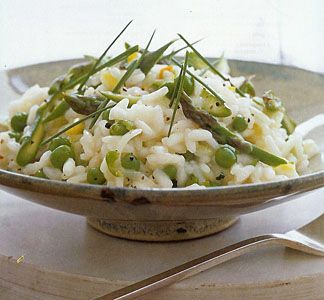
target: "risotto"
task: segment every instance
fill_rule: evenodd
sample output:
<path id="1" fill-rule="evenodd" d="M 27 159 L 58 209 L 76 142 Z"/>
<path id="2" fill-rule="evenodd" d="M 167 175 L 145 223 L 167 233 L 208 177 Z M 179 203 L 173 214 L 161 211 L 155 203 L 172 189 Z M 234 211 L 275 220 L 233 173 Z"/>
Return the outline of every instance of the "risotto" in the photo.
<path id="1" fill-rule="evenodd" d="M 126 50 L 116 57 L 103 56 L 98 59 L 89 56 L 85 62 L 73 66 L 63 75 L 54 80 L 50 87 L 33 86 L 19 99 L 10 104 L 9 115 L 0 132 L 0 168 L 33 176 L 72 183 L 85 183 L 134 188 L 166 188 L 179 187 L 200 188 L 225 185 L 266 182 L 296 177 L 323 169 L 323 163 L 319 149 L 313 140 L 305 139 L 295 131 L 295 123 L 288 115 L 281 100 L 270 90 L 257 98 L 251 79 L 242 77 L 232 77 L 226 60 L 222 57 L 213 62 L 208 61 L 180 35 L 189 50 L 183 63 L 174 58 L 175 50 L 168 55 L 164 54 L 174 41 L 170 42 L 156 51 L 150 52 L 137 46 L 126 45 Z"/>

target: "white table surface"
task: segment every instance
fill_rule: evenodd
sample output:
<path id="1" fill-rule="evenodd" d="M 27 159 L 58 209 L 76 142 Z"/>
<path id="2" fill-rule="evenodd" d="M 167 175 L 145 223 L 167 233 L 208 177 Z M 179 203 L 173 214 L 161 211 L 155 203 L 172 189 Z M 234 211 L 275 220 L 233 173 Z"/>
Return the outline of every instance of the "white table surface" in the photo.
<path id="1" fill-rule="evenodd" d="M 147 277 L 240 240 L 256 235 L 273 232 L 281 233 L 303 225 L 324 212 L 324 190 L 322 189 L 300 198 L 272 208 L 242 216 L 239 222 L 229 229 L 213 236 L 190 241 L 174 243 L 148 243 L 129 241 L 110 237 L 96 231 L 86 224 L 84 217 L 58 211 L 25 201 L 0 191 L 0 254 L 16 258 L 24 254 L 26 263 L 52 270 L 101 278 L 124 285 Z M 200 295 L 207 289 L 217 289 L 217 293 L 231 294 L 234 299 L 241 299 L 240 290 L 245 289 L 244 295 L 253 295 L 257 292 L 267 292 L 271 294 L 285 283 L 290 284 L 302 278 L 314 278 L 320 274 L 324 289 L 324 258 L 307 255 L 280 247 L 274 247 L 245 255 L 175 285 L 171 291 L 177 291 L 179 299 L 189 297 L 185 290 L 194 291 Z M 317 289 L 312 289 L 306 296 L 322 296 Z M 162 299 L 170 289 L 157 294 L 156 299 Z M 1 280 L 6 281 L 6 276 L 0 273 L 0 300 L 1 296 Z M 288 293 L 290 299 L 296 296 L 293 291 Z M 37 280 L 33 286 L 37 290 Z M 230 285 L 233 290 L 227 290 Z M 301 292 L 296 290 L 299 296 Z M 324 292 L 321 288 L 320 293 Z"/>

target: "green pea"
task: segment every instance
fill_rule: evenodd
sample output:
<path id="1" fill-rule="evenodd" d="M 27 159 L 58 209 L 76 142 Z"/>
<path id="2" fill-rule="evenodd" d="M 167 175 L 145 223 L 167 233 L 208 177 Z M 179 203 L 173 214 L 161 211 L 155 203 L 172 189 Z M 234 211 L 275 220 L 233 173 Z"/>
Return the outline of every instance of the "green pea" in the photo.
<path id="1" fill-rule="evenodd" d="M 100 184 L 98 185 L 104 184 L 106 180 L 104 176 L 104 175 L 99 168 L 90 168 L 87 173 L 87 182 L 91 184 Z"/>
<path id="2" fill-rule="evenodd" d="M 119 136 L 121 136 L 125 134 L 131 130 L 135 128 L 132 122 L 126 121 L 120 120 L 122 121 L 116 121 L 110 128 L 110 135 Z"/>
<path id="3" fill-rule="evenodd" d="M 168 176 L 171 180 L 175 180 L 177 176 L 177 168 L 173 165 L 168 165 L 164 167 L 163 170 Z"/>
<path id="4" fill-rule="evenodd" d="M 238 132 L 242 132 L 248 128 L 248 123 L 243 116 L 239 115 L 238 115 L 234 117 L 232 124 L 233 129 L 237 131 Z"/>
<path id="5" fill-rule="evenodd" d="M 22 133 L 20 132 L 10 132 L 9 135 L 10 138 L 14 138 L 16 142 L 19 142 L 22 136 Z"/>
<path id="6" fill-rule="evenodd" d="M 66 145 L 62 145 L 58 147 L 53 151 L 52 152 L 50 156 L 50 160 L 53 166 L 54 167 L 62 170 L 63 167 L 65 162 L 70 158 L 74 158 L 74 154 L 73 151 L 70 146 Z"/>
<path id="7" fill-rule="evenodd" d="M 48 178 L 43 171 L 43 169 L 41 169 L 37 171 L 34 175 L 34 176 L 39 178 L 48 179 Z"/>
<path id="8" fill-rule="evenodd" d="M 54 138 L 50 144 L 49 149 L 51 151 L 53 151 L 60 146 L 63 145 L 71 146 L 71 143 L 69 139 L 67 138 L 61 137 L 57 137 L 55 138 Z"/>
<path id="9" fill-rule="evenodd" d="M 235 152 L 231 147 L 227 146 L 222 146 L 216 151 L 215 156 L 215 160 L 218 165 L 224 168 L 229 168 L 235 164 L 237 160 L 237 158 Z"/>
<path id="10" fill-rule="evenodd" d="M 136 170 L 134 171 L 139 171 L 140 167 L 140 161 L 131 153 L 123 153 L 121 157 L 121 164 L 123 168 L 127 169 Z"/>
<path id="11" fill-rule="evenodd" d="M 189 186 L 196 183 L 197 184 L 199 184 L 199 180 L 198 179 L 194 174 L 190 174 L 186 181 L 185 186 Z"/>
<path id="12" fill-rule="evenodd" d="M 27 117 L 29 116 L 25 113 L 23 113 L 19 112 L 14 115 L 11 120 L 11 127 L 14 131 L 18 132 L 22 132 L 26 126 L 27 122 Z"/>

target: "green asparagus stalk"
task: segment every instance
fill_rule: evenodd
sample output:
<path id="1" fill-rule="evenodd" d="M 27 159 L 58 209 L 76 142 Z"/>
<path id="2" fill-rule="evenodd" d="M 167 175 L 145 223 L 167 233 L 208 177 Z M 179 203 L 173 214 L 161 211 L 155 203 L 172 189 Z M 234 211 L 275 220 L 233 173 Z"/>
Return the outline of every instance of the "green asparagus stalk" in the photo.
<path id="1" fill-rule="evenodd" d="M 250 155 L 266 164 L 274 167 L 282 164 L 286 164 L 289 162 L 285 159 L 277 156 L 259 148 L 255 145 L 251 143 L 246 141 L 242 138 L 229 130 L 218 123 L 218 121 L 206 112 L 199 110 L 192 105 L 190 97 L 183 93 L 182 92 L 181 102 L 182 108 L 184 113 L 186 117 L 192 120 L 196 123 L 201 127 L 211 132 L 216 141 L 220 144 L 227 144 L 233 147 L 239 151 Z"/>
<path id="2" fill-rule="evenodd" d="M 43 113 L 42 115 L 41 113 L 37 115 L 36 120 L 28 133 L 22 137 L 23 141 L 16 158 L 18 165 L 22 166 L 26 166 L 26 165 L 34 160 L 37 154 L 39 147 L 40 143 L 42 140 L 45 134 L 45 127 L 43 121 Z"/>
<path id="3" fill-rule="evenodd" d="M 124 99 L 127 98 L 129 101 L 129 105 L 133 105 L 133 104 L 137 103 L 137 101 L 141 98 L 137 96 L 122 95 L 122 94 L 115 93 L 108 91 L 101 91 L 100 94 L 104 96 L 106 99 L 111 100 L 115 102 L 119 102 Z"/>
<path id="4" fill-rule="evenodd" d="M 65 104 L 60 105 L 52 111 L 52 113 L 48 115 L 48 117 L 44 119 L 44 115 L 50 108 L 57 99 L 61 96 L 61 92 L 72 88 L 79 83 L 84 79 L 86 75 L 84 75 L 71 81 L 65 84 L 62 84 L 63 81 L 59 81 L 53 89 L 46 103 L 45 103 L 39 108 L 38 113 L 39 116 L 33 125 L 31 131 L 25 139 L 19 151 L 16 158 L 18 164 L 22 166 L 26 165 L 34 160 L 37 154 L 38 150 L 40 146 L 47 143 L 42 142 L 44 135 L 45 128 L 44 123 L 54 119 L 64 114 L 67 109 Z M 138 50 L 138 46 L 134 46 L 96 68 L 96 72 L 100 71 L 106 67 L 112 66 L 120 62 L 125 59 L 131 54 Z M 106 109 L 101 110 L 105 111 Z M 64 132 L 69 129 L 66 129 Z M 58 136 L 63 133 L 60 133 Z"/>
<path id="5" fill-rule="evenodd" d="M 97 97 L 93 97 L 75 94 L 64 94 L 64 99 L 71 108 L 76 112 L 83 115 L 88 115 L 96 111 L 102 102 L 104 100 Z"/>
<path id="6" fill-rule="evenodd" d="M 33 161 L 35 158 L 39 149 L 41 141 L 45 135 L 45 131 L 44 116 L 49 108 L 49 103 L 53 103 L 60 95 L 60 93 L 54 93 L 48 97 L 47 102 L 43 103 L 39 108 L 34 122 L 31 126 L 27 133 L 21 138 L 22 144 L 17 154 L 16 159 L 19 166 L 24 166 Z"/>

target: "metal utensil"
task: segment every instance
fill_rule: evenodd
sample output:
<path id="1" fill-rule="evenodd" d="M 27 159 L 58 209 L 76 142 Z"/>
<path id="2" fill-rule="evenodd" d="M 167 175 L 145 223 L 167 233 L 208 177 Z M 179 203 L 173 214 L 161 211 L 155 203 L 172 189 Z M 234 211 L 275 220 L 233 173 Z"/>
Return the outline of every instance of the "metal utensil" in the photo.
<path id="1" fill-rule="evenodd" d="M 172 284 L 176 282 L 192 276 L 204 271 L 210 268 L 251 251 L 265 246 L 280 245 L 306 253 L 319 256 L 324 256 L 324 214 L 323 214 L 310 223 L 298 229 L 290 231 L 284 234 L 271 234 L 263 235 L 251 238 L 226 247 L 216 251 L 178 266 L 169 270 L 153 276 L 131 285 L 102 296 L 94 299 L 96 300 L 120 300 L 133 299 L 158 289 Z"/>

